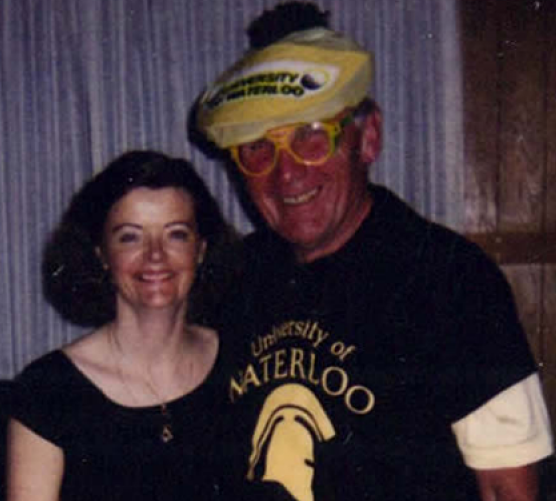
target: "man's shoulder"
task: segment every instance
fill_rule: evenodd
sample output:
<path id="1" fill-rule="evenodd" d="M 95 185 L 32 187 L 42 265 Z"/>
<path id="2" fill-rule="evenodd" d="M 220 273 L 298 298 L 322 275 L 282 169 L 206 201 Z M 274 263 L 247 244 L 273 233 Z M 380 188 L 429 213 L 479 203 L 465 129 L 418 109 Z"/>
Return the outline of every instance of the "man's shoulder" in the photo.
<path id="1" fill-rule="evenodd" d="M 389 245 L 398 256 L 416 260 L 431 259 L 438 263 L 446 259 L 450 261 L 456 259 L 489 260 L 484 252 L 474 243 L 465 238 L 461 233 L 436 222 L 432 221 L 421 215 L 413 208 L 391 191 L 384 187 L 372 186 L 375 203 L 373 209 L 375 213 L 370 216 L 367 226 L 366 236 L 367 240 L 377 239 L 385 245 Z"/>
<path id="2" fill-rule="evenodd" d="M 272 244 L 277 241 L 279 241 L 279 237 L 275 235 L 276 234 L 267 228 L 260 228 L 262 229 L 257 229 L 243 237 L 243 243 L 248 249 L 267 246 Z"/>
<path id="3" fill-rule="evenodd" d="M 259 229 L 245 236 L 243 240 L 243 250 L 244 260 L 248 267 L 252 267 L 256 265 L 264 265 L 268 263 L 275 263 L 284 259 L 291 255 L 291 250 L 287 243 L 269 229 Z"/>

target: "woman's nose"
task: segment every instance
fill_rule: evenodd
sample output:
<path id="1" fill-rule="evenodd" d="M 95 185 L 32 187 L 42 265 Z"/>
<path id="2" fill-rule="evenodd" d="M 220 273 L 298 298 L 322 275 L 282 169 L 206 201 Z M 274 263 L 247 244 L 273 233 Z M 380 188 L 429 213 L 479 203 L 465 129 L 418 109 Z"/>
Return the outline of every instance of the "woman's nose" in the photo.
<path id="1" fill-rule="evenodd" d="M 164 253 L 164 246 L 161 238 L 153 238 L 148 241 L 146 251 L 147 257 L 149 261 L 158 261 L 162 260 Z"/>

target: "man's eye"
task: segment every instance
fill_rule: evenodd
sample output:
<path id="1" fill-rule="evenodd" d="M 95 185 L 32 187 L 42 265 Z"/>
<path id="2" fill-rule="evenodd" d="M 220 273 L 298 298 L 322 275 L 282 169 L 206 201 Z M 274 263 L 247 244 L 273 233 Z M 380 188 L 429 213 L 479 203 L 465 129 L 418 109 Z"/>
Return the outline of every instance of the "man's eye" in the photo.
<path id="1" fill-rule="evenodd" d="M 256 141 L 242 145 L 241 148 L 240 153 L 245 156 L 254 156 L 256 155 L 267 154 L 273 150 L 273 143 L 265 139 L 261 139 Z"/>
<path id="2" fill-rule="evenodd" d="M 262 139 L 244 145 L 245 150 L 250 153 L 258 152 L 259 151 L 268 148 L 268 143 L 266 140 Z"/>
<path id="3" fill-rule="evenodd" d="M 327 133 L 321 124 L 311 124 L 303 127 L 298 128 L 295 133 L 294 137 L 294 141 L 302 142 L 307 141 L 318 141 L 327 140 Z"/>

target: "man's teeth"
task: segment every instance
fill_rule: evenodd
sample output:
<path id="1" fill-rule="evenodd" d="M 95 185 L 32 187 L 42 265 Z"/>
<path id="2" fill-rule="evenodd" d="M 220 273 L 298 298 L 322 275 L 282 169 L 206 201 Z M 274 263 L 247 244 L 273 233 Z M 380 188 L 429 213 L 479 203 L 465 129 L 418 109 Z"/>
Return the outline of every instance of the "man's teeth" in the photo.
<path id="1" fill-rule="evenodd" d="M 288 205 L 295 205 L 304 203 L 312 199 L 316 196 L 318 192 L 318 187 L 308 192 L 295 196 L 284 197 L 283 202 Z"/>

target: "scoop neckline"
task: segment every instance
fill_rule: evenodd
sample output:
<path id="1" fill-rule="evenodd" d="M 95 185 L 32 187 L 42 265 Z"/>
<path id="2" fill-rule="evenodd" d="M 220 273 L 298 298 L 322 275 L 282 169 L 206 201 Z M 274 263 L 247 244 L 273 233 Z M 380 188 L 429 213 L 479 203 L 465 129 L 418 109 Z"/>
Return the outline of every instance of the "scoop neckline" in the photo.
<path id="1" fill-rule="evenodd" d="M 52 352 L 58 354 L 61 359 L 65 361 L 67 367 L 71 369 L 87 387 L 91 389 L 107 403 L 112 406 L 127 412 L 159 413 L 162 403 L 144 406 L 129 406 L 118 402 L 111 398 L 83 372 L 63 350 L 64 349 L 60 348 Z M 187 399 L 193 398 L 206 389 L 207 385 L 214 379 L 221 355 L 221 338 L 218 342 L 217 353 L 213 364 L 206 376 L 194 389 L 168 401 L 164 402 L 169 409 L 178 405 Z"/>

